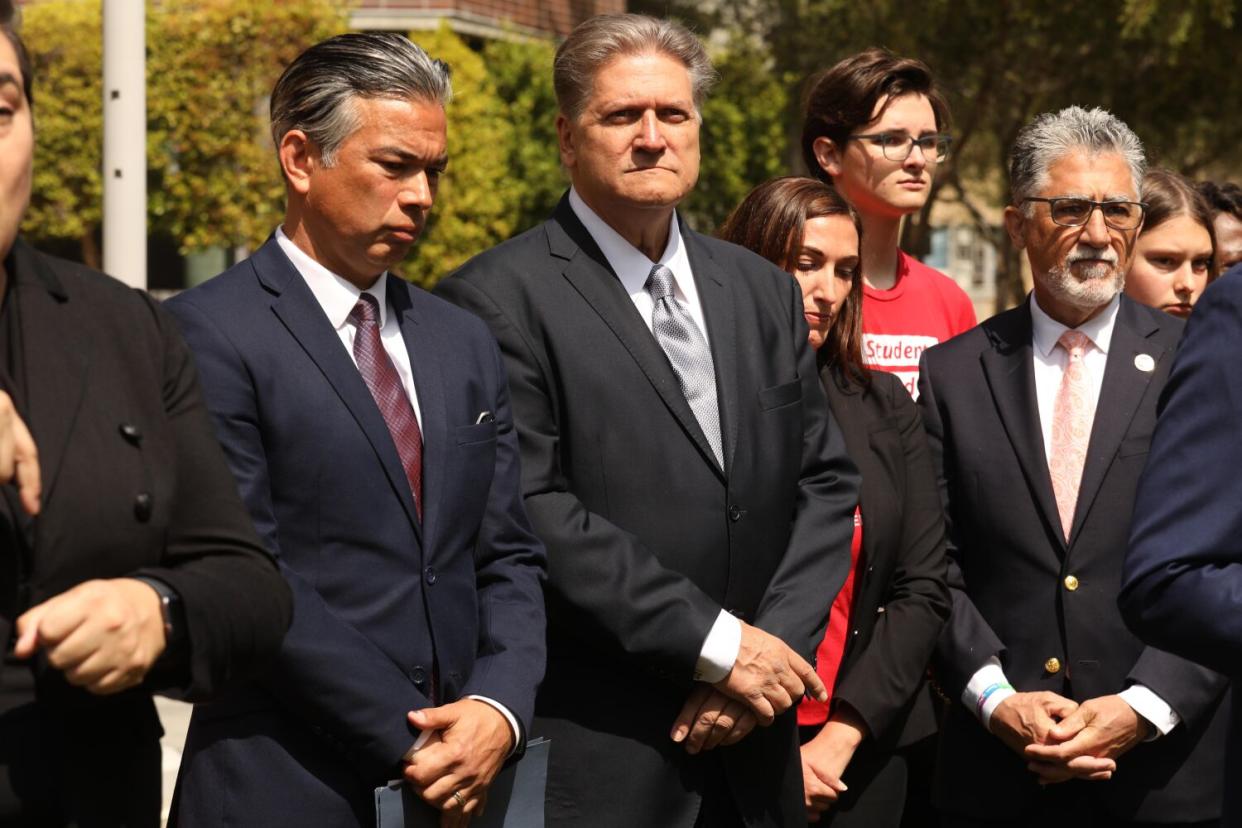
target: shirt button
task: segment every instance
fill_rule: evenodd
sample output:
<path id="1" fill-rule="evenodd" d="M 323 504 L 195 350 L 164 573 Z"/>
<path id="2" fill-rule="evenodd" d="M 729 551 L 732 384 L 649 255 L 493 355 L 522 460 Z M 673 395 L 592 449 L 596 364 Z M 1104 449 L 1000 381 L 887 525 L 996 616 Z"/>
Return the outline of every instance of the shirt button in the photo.
<path id="1" fill-rule="evenodd" d="M 138 445 L 142 438 L 141 431 L 134 425 L 130 423 L 121 423 L 118 430 L 125 440 L 133 445 Z"/>
<path id="2" fill-rule="evenodd" d="M 743 512 L 735 505 L 729 507 L 728 513 L 730 521 L 735 522 L 740 520 Z"/>
<path id="3" fill-rule="evenodd" d="M 1061 668 L 1061 663 L 1058 658 L 1052 657 L 1047 659 L 1044 665 L 1045 671 L 1051 674 L 1054 674 L 1059 672 Z"/>
<path id="4" fill-rule="evenodd" d="M 1079 580 L 1073 575 L 1067 575 L 1063 581 L 1065 588 L 1069 591 L 1076 591 L 1079 586 Z"/>
<path id="5" fill-rule="evenodd" d="M 424 573 L 424 578 L 427 585 L 434 585 L 437 579 L 437 574 L 433 567 L 427 566 Z"/>

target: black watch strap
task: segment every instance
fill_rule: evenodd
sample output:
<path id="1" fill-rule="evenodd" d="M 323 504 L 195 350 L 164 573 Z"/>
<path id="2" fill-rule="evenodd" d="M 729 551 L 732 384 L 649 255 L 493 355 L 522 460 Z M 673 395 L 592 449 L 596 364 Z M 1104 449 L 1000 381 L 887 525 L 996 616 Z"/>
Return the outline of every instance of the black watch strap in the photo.
<path id="1" fill-rule="evenodd" d="M 185 634 L 185 617 L 184 610 L 179 593 L 165 582 L 157 578 L 145 576 L 134 576 L 136 580 L 140 580 L 153 588 L 159 594 L 166 642 L 165 643 L 166 651 L 171 649 L 182 640 Z"/>

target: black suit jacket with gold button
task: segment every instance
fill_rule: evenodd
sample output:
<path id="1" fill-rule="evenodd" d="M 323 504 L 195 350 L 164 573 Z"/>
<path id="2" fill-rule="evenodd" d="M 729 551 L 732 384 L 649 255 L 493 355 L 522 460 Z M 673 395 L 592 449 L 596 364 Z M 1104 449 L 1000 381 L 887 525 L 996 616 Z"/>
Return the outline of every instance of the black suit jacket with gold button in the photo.
<path id="1" fill-rule="evenodd" d="M 1115 817 L 1133 820 L 1191 822 L 1218 817 L 1221 797 L 1226 678 L 1141 642 L 1126 627 L 1116 605 L 1132 507 L 1156 419 L 1156 408 L 1182 329 L 1181 321 L 1122 296 L 1108 355 L 1069 541 L 1064 540 L 1048 470 L 1035 392 L 1030 302 L 985 321 L 975 329 L 925 352 L 920 373 L 920 405 L 947 510 L 953 612 L 938 647 L 937 674 L 953 704 L 944 728 L 937 796 L 951 812 L 978 818 L 1014 818 L 1028 811 L 1042 792 L 1023 760 L 985 730 L 959 700 L 966 681 L 991 656 L 997 657 L 1017 691 L 1052 691 L 1078 701 L 1118 693 L 1133 682 L 1145 685 L 1171 706 L 1183 720 L 1170 733 L 1122 755 L 1112 781 L 1081 783 Z"/>

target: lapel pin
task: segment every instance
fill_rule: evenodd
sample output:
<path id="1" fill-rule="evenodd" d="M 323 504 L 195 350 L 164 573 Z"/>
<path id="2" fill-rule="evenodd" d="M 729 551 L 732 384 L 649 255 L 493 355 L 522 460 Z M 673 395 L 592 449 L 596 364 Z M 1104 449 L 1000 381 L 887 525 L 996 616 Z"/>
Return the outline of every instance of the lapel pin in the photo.
<path id="1" fill-rule="evenodd" d="M 1152 372 L 1155 368 L 1155 360 L 1148 354 L 1142 353 L 1135 356 L 1134 361 L 1135 367 L 1139 370 L 1145 372 Z"/>

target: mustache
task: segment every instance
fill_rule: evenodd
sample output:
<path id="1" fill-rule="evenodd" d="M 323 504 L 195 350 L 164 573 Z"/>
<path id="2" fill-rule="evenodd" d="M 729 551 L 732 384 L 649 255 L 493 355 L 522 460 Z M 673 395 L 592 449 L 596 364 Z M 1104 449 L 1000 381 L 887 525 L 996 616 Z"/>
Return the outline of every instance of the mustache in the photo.
<path id="1" fill-rule="evenodd" d="M 1077 262 L 1086 260 L 1099 261 L 1114 265 L 1118 263 L 1119 259 L 1116 252 L 1110 248 L 1098 248 L 1079 244 L 1066 257 L 1066 265 L 1071 265 Z"/>

